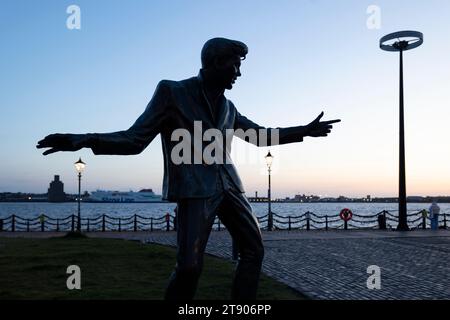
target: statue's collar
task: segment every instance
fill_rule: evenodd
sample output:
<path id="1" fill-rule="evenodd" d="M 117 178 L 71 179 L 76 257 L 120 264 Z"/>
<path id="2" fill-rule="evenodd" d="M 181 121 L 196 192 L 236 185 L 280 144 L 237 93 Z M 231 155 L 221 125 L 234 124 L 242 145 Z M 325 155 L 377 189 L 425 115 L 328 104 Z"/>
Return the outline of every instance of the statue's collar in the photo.
<path id="1" fill-rule="evenodd" d="M 203 90 L 207 91 L 211 91 L 209 90 L 208 89 L 208 85 L 207 87 L 205 77 L 202 69 L 201 68 L 198 74 L 197 78 Z M 220 91 L 220 95 L 223 95 L 225 91 L 225 89 L 224 89 Z"/>
<path id="2" fill-rule="evenodd" d="M 198 81 L 203 85 L 204 85 L 204 80 L 205 82 L 204 78 L 203 71 L 201 68 L 200 70 L 197 77 Z"/>

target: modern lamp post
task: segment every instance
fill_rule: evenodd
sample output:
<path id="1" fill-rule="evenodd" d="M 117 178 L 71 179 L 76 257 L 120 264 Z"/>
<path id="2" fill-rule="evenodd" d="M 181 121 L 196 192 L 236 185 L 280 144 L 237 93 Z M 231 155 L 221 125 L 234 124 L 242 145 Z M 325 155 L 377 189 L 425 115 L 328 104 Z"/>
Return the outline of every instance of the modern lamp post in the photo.
<path id="1" fill-rule="evenodd" d="M 272 232 L 273 226 L 273 217 L 271 209 L 271 168 L 273 160 L 273 157 L 269 151 L 267 155 L 265 156 L 266 162 L 268 169 L 268 230 Z"/>
<path id="2" fill-rule="evenodd" d="M 407 221 L 407 210 L 406 187 L 405 162 L 405 148 L 404 125 L 404 103 L 403 80 L 403 52 L 409 50 L 419 47 L 423 42 L 423 34 L 416 31 L 401 31 L 386 35 L 380 39 L 380 48 L 385 51 L 396 52 L 400 52 L 400 82 L 399 105 L 399 213 L 397 230 L 402 231 L 408 231 L 409 229 Z"/>
<path id="3" fill-rule="evenodd" d="M 79 157 L 79 159 L 75 164 L 76 171 L 78 172 L 78 216 L 77 221 L 78 219 L 77 226 L 77 231 L 80 232 L 81 232 L 81 216 L 80 211 L 81 191 L 81 177 L 85 167 L 85 163 Z"/>

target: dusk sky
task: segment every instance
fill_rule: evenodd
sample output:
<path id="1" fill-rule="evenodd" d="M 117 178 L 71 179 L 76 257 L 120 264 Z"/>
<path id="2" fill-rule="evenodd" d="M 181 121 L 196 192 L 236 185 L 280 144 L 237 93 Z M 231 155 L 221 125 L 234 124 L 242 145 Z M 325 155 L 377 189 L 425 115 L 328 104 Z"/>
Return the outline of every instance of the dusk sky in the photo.
<path id="1" fill-rule="evenodd" d="M 450 142 L 447 122 L 450 117 L 450 2 L 446 0 L 380 0 L 210 1 L 34 1 L 0 0 L 0 109 L 0 134 L 1 142 L 0 191 L 45 193 L 54 174 L 59 174 L 68 193 L 76 193 L 77 180 L 73 163 L 80 157 L 87 163 L 82 189 L 133 190 L 152 188 L 160 195 L 162 186 L 163 160 L 159 136 L 138 156 L 96 156 L 88 149 L 42 156 L 43 151 L 35 148 L 36 142 L 51 133 L 113 132 L 129 128 L 144 110 L 160 79 L 180 80 L 196 75 L 200 68 L 200 51 L 205 41 L 217 36 L 240 40 L 248 45 L 249 53 L 241 68 L 242 74 L 231 91 L 225 93 L 241 113 L 262 126 L 280 127 L 307 124 L 324 110 L 324 120 L 342 118 L 328 138 L 306 138 L 304 142 L 270 148 L 275 158 L 272 182 L 274 198 L 304 193 L 326 196 L 396 196 L 398 181 L 398 54 L 379 50 L 379 39 L 386 34 L 404 29 L 424 32 L 424 45 L 405 54 L 405 102 L 407 195 L 450 195 Z M 264 158 L 268 148 L 258 148 L 235 139 L 233 155 L 248 195 L 266 195 L 267 176 Z M 81 29 L 68 30 L 66 8 L 74 3 L 81 9 Z M 380 8 L 380 29 L 369 28 L 367 22 L 373 15 L 366 10 L 374 5 Z"/>

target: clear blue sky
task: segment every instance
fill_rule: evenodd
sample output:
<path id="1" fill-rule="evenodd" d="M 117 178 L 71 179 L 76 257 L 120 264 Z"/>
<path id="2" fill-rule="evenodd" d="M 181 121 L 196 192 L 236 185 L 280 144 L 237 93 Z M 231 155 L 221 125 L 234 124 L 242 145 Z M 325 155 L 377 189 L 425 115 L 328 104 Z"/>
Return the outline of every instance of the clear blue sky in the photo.
<path id="1" fill-rule="evenodd" d="M 158 81 L 162 79 L 180 80 L 197 74 L 200 67 L 200 50 L 205 40 L 218 36 L 241 40 L 249 46 L 249 53 L 242 65 L 242 75 L 233 90 L 226 93 L 241 112 L 259 124 L 270 126 L 286 126 L 306 124 L 323 110 L 326 118 L 341 118 L 332 135 L 325 139 L 307 139 L 304 143 L 271 148 L 274 157 L 273 194 L 277 197 L 305 193 L 334 196 L 395 195 L 397 190 L 398 106 L 398 55 L 379 50 L 378 39 L 387 33 L 409 29 L 422 31 L 426 38 L 423 46 L 405 55 L 405 80 L 408 194 L 450 194 L 450 142 L 448 128 L 450 92 L 450 64 L 449 60 L 450 2 L 446 0 L 370 1 L 359 0 L 231 1 L 10 1 L 0 0 L 0 109 L 0 134 L 1 142 L 0 191 L 45 192 L 54 174 L 60 174 L 68 192 L 76 191 L 76 174 L 73 165 L 80 155 L 87 164 L 82 190 L 109 189 L 129 190 L 150 187 L 160 193 L 163 168 L 159 137 L 142 154 L 135 156 L 94 156 L 89 149 L 73 153 L 59 153 L 44 157 L 35 147 L 36 142 L 48 134 L 58 132 L 110 132 L 128 128 L 145 108 Z M 237 165 L 249 194 L 267 192 L 264 158 L 267 148 L 259 149 L 237 141 L 234 145 Z M 81 9 L 81 30 L 66 29 L 66 7 L 76 3 Z M 381 30 L 367 29 L 368 5 L 378 5 L 381 10 Z"/>

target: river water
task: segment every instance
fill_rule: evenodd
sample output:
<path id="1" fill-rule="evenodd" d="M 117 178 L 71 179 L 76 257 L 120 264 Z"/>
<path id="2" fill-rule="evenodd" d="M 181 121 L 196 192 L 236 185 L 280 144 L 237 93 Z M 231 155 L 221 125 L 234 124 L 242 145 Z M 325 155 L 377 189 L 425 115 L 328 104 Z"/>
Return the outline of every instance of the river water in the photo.
<path id="1" fill-rule="evenodd" d="M 319 216 L 335 216 L 344 208 L 348 208 L 352 210 L 354 214 L 363 216 L 376 214 L 384 210 L 390 211 L 392 214 L 397 215 L 398 205 L 394 203 L 272 203 L 272 212 L 282 216 L 294 216 L 302 214 L 308 211 L 312 212 Z M 176 205 L 173 203 L 81 203 L 81 213 L 84 218 L 92 218 L 101 215 L 106 214 L 112 217 L 129 217 L 135 214 L 147 217 L 160 217 L 164 215 L 168 212 L 172 214 Z M 0 203 L 0 218 L 5 218 L 13 214 L 17 215 L 24 218 L 33 218 L 43 214 L 53 218 L 63 218 L 73 214 L 77 214 L 77 203 L 51 203 L 39 202 L 19 203 Z M 251 203 L 253 209 L 257 216 L 262 216 L 268 213 L 268 203 Z M 422 203 L 408 203 L 408 212 L 413 213 L 430 207 L 430 204 Z M 439 204 L 442 213 L 450 214 L 450 203 Z"/>

